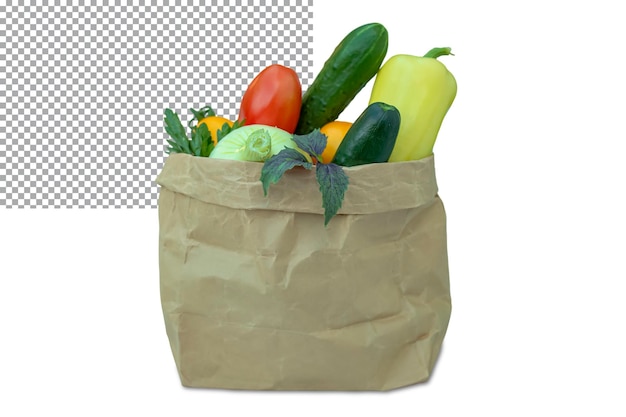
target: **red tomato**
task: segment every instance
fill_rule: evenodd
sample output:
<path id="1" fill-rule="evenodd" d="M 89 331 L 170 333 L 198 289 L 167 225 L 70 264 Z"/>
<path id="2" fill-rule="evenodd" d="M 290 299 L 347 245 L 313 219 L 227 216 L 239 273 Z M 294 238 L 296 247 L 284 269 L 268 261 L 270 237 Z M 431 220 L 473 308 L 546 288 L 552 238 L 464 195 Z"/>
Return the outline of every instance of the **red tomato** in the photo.
<path id="1" fill-rule="evenodd" d="M 248 87 L 242 98 L 238 120 L 245 120 L 246 125 L 261 124 L 280 128 L 290 133 L 294 133 L 299 118 L 302 99 L 302 89 L 298 74 L 292 69 L 278 64 L 274 64 L 267 67 L 256 76 Z"/>

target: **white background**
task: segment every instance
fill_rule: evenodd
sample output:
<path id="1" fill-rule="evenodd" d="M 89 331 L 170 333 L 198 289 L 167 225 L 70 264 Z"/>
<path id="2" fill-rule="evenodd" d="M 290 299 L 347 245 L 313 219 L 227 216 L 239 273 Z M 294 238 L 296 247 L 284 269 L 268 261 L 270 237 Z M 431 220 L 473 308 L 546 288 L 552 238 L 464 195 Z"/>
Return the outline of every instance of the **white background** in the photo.
<path id="1" fill-rule="evenodd" d="M 163 325 L 158 292 L 157 210 L 0 210 L 0 339 L 0 416 L 26 416 L 56 414 L 68 416 L 186 416 L 270 414 L 277 416 L 360 415 L 483 416 L 626 415 L 623 396 L 626 386 L 625 334 L 626 302 L 624 167 L 626 74 L 623 15 L 618 9 L 619 2 L 598 0 L 593 2 L 537 1 L 516 2 L 474 1 L 409 2 L 396 0 L 349 2 L 314 0 L 316 74 L 338 41 L 354 26 L 377 20 L 390 30 L 389 53 L 423 54 L 434 46 L 451 46 L 455 55 L 441 58 L 459 82 L 457 99 L 445 119 L 435 149 L 440 194 L 447 209 L 453 314 L 440 358 L 430 382 L 386 393 L 276 393 L 186 389 L 180 386 Z M 341 117 L 354 120 L 367 103 L 370 83 Z"/>

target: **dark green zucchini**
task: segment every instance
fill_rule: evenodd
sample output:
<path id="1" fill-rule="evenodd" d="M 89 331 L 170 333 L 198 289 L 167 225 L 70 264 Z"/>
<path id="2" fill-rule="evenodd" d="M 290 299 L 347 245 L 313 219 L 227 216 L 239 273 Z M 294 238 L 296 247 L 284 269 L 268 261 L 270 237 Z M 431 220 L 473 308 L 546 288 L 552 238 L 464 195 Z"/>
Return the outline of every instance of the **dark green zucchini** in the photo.
<path id="1" fill-rule="evenodd" d="M 369 105 L 351 126 L 339 146 L 332 162 L 342 166 L 353 166 L 374 163 L 387 162 L 393 150 L 400 126 L 400 113 L 396 107 L 382 102 L 376 102 Z"/>
<path id="2" fill-rule="evenodd" d="M 295 133 L 301 135 L 306 134 L 336 119 L 364 86 L 372 79 L 379 69 L 386 55 L 388 46 L 388 32 L 382 24 L 376 23 L 368 23 L 353 30 L 340 42 L 319 73 L 302 97 L 301 110 L 298 124 Z"/>

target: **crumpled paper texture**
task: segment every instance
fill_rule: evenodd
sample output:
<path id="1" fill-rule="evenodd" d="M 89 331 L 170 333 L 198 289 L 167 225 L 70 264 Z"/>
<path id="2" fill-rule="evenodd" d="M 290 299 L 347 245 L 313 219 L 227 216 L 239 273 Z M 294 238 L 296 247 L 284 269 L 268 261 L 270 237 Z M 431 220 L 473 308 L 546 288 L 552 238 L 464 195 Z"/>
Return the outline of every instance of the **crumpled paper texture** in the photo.
<path id="1" fill-rule="evenodd" d="M 267 390 L 358 390 L 383 391 L 426 381 L 432 372 L 446 332 L 451 312 L 445 210 L 437 192 L 433 157 L 411 162 L 366 165 L 346 169 L 350 182 L 341 211 L 324 227 L 322 201 L 313 170 L 292 169 L 264 195 L 259 178 L 262 164 L 194 157 L 189 155 L 170 154 L 157 178 L 159 190 L 159 257 L 161 300 L 167 333 L 182 385 L 190 387 Z"/>

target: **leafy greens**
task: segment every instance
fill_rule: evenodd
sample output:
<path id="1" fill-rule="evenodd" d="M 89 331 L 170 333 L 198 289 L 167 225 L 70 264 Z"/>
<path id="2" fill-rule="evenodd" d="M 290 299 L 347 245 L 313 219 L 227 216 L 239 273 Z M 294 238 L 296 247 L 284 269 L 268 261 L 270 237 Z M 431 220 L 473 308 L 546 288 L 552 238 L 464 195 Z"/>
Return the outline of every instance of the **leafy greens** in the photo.
<path id="1" fill-rule="evenodd" d="M 349 180 L 342 167 L 331 162 L 324 164 L 321 155 L 326 146 L 327 137 L 317 129 L 306 135 L 294 135 L 293 139 L 301 150 L 307 153 L 311 158 L 315 158 L 316 176 L 322 197 L 322 205 L 325 210 L 324 217 L 324 225 L 328 225 L 329 221 L 336 215 L 342 205 L 345 193 L 348 187 Z M 301 166 L 307 169 L 312 169 L 313 165 L 302 152 L 287 148 L 266 160 L 262 169 L 260 180 L 262 182 L 265 195 L 267 195 L 270 184 L 277 183 L 285 172 L 297 166 Z"/>

